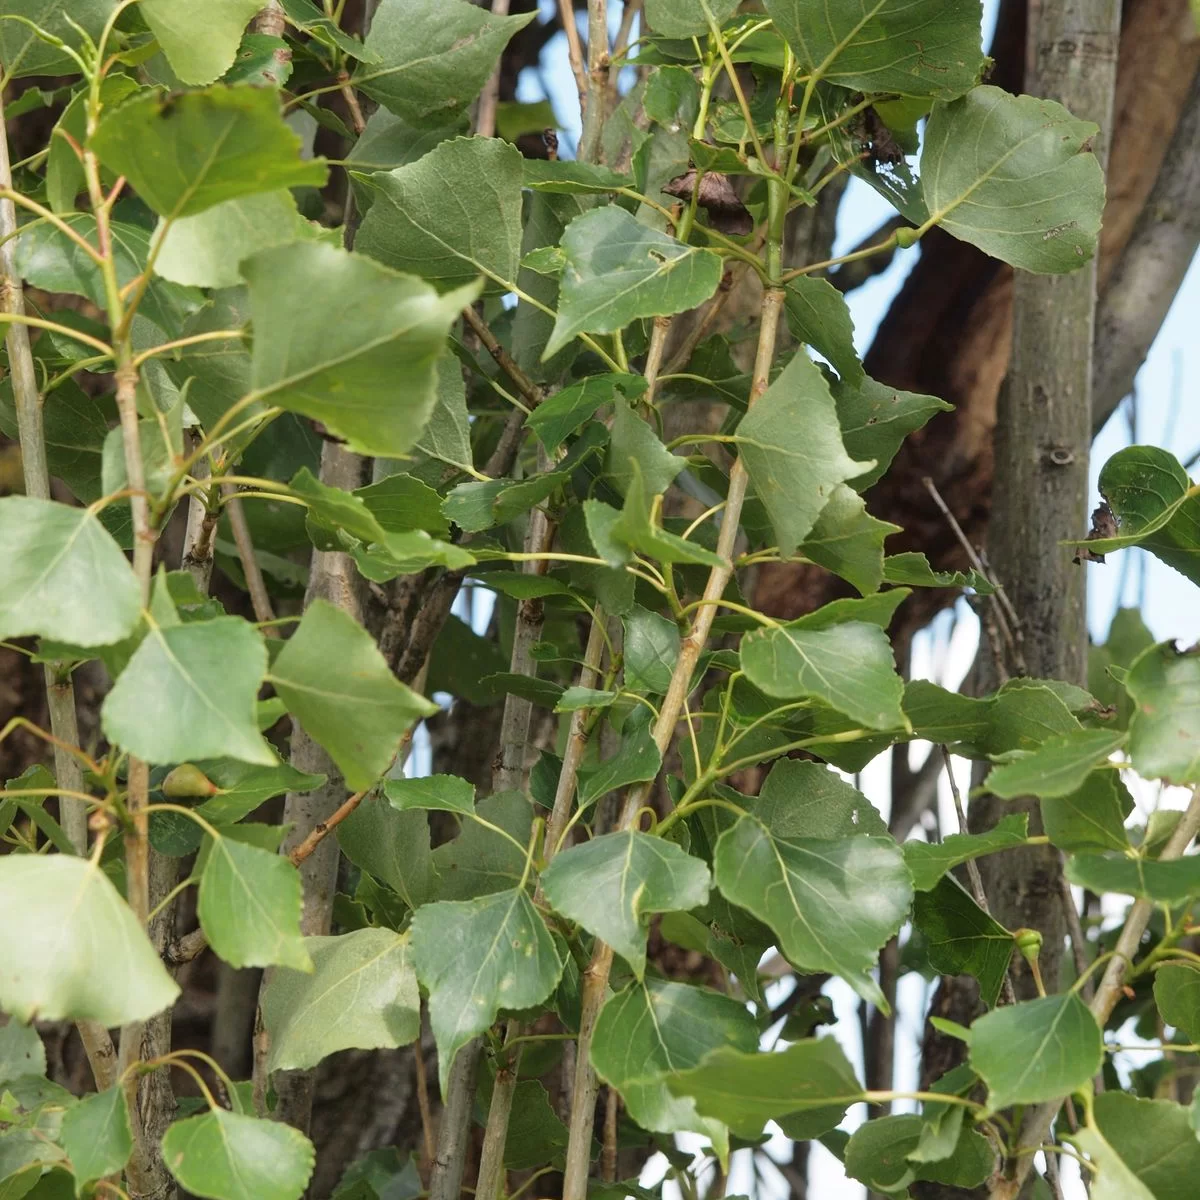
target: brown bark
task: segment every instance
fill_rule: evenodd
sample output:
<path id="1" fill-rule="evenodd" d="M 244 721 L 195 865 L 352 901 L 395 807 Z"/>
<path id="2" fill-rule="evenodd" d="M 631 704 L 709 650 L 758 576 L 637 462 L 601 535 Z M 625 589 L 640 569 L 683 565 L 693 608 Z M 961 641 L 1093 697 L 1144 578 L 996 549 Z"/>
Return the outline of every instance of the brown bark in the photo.
<path id="1" fill-rule="evenodd" d="M 973 542 L 983 543 L 991 508 L 994 465 L 992 441 L 1000 385 L 1008 369 L 1012 337 L 1013 270 L 935 229 L 922 240 L 920 257 L 879 328 L 865 363 L 868 373 L 894 387 L 936 395 L 956 404 L 955 412 L 940 415 L 904 443 L 889 473 L 867 495 L 871 511 L 905 526 L 905 532 L 889 540 L 888 551 L 921 550 L 939 567 L 966 567 L 963 553 L 920 482 L 930 474 Z M 1200 64 L 1200 43 L 1185 0 L 1126 0 L 1120 43 L 1106 205 L 1097 269 L 1101 297 L 1151 192 Z M 761 572 L 755 600 L 766 612 L 786 618 L 814 609 L 845 587 L 822 570 L 776 565 Z M 1020 90 L 1024 42 L 1025 0 L 1004 0 L 992 52 L 997 64 L 992 81 L 1013 91 Z M 955 597 L 955 593 L 932 590 L 917 594 L 901 613 L 906 628 L 918 628 Z"/>

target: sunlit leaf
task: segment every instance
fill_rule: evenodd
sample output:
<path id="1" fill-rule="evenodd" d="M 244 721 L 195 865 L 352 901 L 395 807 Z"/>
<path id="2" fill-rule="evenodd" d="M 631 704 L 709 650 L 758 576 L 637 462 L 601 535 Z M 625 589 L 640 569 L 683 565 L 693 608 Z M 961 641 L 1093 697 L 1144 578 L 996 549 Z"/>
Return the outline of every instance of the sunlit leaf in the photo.
<path id="1" fill-rule="evenodd" d="M 0 911 L 23 914 L 21 921 L 0 924 L 0 1008 L 19 1020 L 91 1019 L 109 1027 L 148 1018 L 174 1004 L 180 989 L 165 969 L 134 915 L 96 862 L 61 854 L 47 856 L 9 854 L 0 859 Z"/>
<path id="2" fill-rule="evenodd" d="M 771 768 L 757 797 L 748 798 L 749 809 L 776 837 L 828 840 L 852 837 L 857 834 L 885 836 L 888 828 L 878 811 L 864 795 L 823 764 L 790 759 L 780 759 Z"/>
<path id="3" fill-rule="evenodd" d="M 256 0 L 210 0 L 202 7 L 180 0 L 142 0 L 140 10 L 176 75 L 184 82 L 191 85 L 209 84 L 227 71 L 233 63 L 245 28 L 256 11 Z"/>
<path id="4" fill-rule="evenodd" d="M 263 1020 L 270 1038 L 268 1071 L 310 1068 L 332 1053 L 349 1048 L 369 1049 L 397 1047 L 411 1042 L 419 1035 L 419 998 L 415 974 L 409 961 L 408 936 L 370 927 L 334 937 L 311 937 L 304 939 L 314 967 L 311 974 L 281 968 L 270 973 L 262 997 Z"/>

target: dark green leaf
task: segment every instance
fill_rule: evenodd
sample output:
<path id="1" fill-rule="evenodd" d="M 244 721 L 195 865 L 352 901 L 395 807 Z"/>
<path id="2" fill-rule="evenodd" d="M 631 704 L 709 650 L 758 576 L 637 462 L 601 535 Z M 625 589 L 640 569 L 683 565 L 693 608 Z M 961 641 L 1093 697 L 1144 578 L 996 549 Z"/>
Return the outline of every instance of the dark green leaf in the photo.
<path id="1" fill-rule="evenodd" d="M 525 158 L 522 164 L 524 186 L 536 192 L 556 194 L 588 194 L 603 193 L 632 187 L 634 181 L 628 176 L 595 164 L 561 160 L 552 161 Z"/>
<path id="2" fill-rule="evenodd" d="M 462 1045 L 492 1025 L 501 1009 L 518 1010 L 540 1004 L 554 990 L 564 967 L 554 940 L 525 890 L 519 888 L 468 901 L 439 902 L 422 906 L 414 916 L 412 928 L 412 958 L 419 978 L 429 993 L 430 1020 L 439 1053 L 439 1070 L 444 1091 L 452 1060 Z"/>
<path id="3" fill-rule="evenodd" d="M 848 838 L 858 834 L 886 837 L 887 827 L 880 814 L 865 796 L 824 765 L 816 762 L 782 759 L 773 765 L 757 797 L 749 800 L 750 810 L 776 837 L 823 840 Z"/>
<path id="4" fill-rule="evenodd" d="M 1014 813 L 1002 817 L 993 829 L 979 834 L 954 834 L 935 844 L 917 841 L 906 842 L 903 847 L 905 862 L 911 873 L 915 891 L 927 892 L 933 889 L 947 872 L 956 866 L 975 858 L 1025 844 L 1027 837 L 1027 815 Z"/>
<path id="5" fill-rule="evenodd" d="M 995 1111 L 1017 1103 L 1039 1103 L 1064 1096 L 1087 1084 L 1099 1069 L 1103 1058 L 1102 1033 L 1086 1004 L 1072 992 L 1001 1007 L 976 1020 L 970 1028 L 969 1062 L 988 1085 L 988 1105 Z"/>
<path id="6" fill-rule="evenodd" d="M 566 473 L 547 472 L 517 481 L 505 479 L 465 482 L 454 488 L 443 502 L 442 510 L 445 516 L 466 532 L 480 532 L 499 524 L 504 524 L 529 513 L 534 506 L 541 504 L 567 481 Z"/>
<path id="7" fill-rule="evenodd" d="M 722 275 L 722 261 L 716 253 L 686 246 L 671 237 L 643 225 L 623 209 L 612 205 L 591 210 L 572 221 L 561 240 L 567 263 L 562 277 L 558 317 L 542 359 L 548 358 L 581 333 L 605 333 L 620 329 L 637 318 L 674 314 L 697 306 L 714 294 Z"/>
<path id="8" fill-rule="evenodd" d="M 577 804 L 580 809 L 586 808 L 606 794 L 634 783 L 655 779 L 662 764 L 662 756 L 647 725 L 641 724 L 625 733 L 617 753 L 591 772 L 581 776 L 577 793 Z"/>
<path id="9" fill-rule="evenodd" d="M 971 974 L 979 981 L 981 999 L 991 1009 L 997 1002 L 1014 948 L 1012 934 L 980 908 L 952 876 L 944 876 L 932 890 L 915 894 L 913 921 L 924 937 L 929 961 L 936 971 L 945 974 Z"/>
<path id="10" fill-rule="evenodd" d="M 162 1141 L 163 1160 L 172 1174 L 191 1194 L 211 1200 L 300 1200 L 314 1167 L 315 1151 L 308 1138 L 285 1123 L 251 1117 L 216 1108 L 206 1114 L 177 1121 L 169 1127 Z"/>
<path id="11" fill-rule="evenodd" d="M 504 1165 L 511 1170 L 531 1170 L 549 1163 L 560 1162 L 569 1140 L 567 1128 L 552 1106 L 546 1088 L 536 1079 L 522 1079 L 516 1085 L 504 1153 Z"/>
<path id="12" fill-rule="evenodd" d="M 503 140 L 474 137 L 445 141 L 414 163 L 361 179 L 372 191 L 373 200 L 356 238 L 356 249 L 396 269 L 416 275 L 444 289 L 473 283 L 481 273 L 508 291 L 516 280 L 521 249 L 521 154 Z"/>
<path id="13" fill-rule="evenodd" d="M 1187 962 L 1167 962 L 1159 965 L 1154 973 L 1154 999 L 1163 1022 L 1176 1028 L 1194 1045 L 1200 1038 L 1200 968 Z"/>
<path id="14" fill-rule="evenodd" d="M 624 639 L 624 684 L 627 689 L 636 693 L 661 695 L 666 693 L 679 655 L 680 636 L 677 624 L 672 620 L 636 605 L 623 617 Z"/>
<path id="15" fill-rule="evenodd" d="M 1076 854 L 1067 861 L 1067 875 L 1072 882 L 1098 892 L 1118 892 L 1166 904 L 1178 903 L 1200 895 L 1200 855 L 1164 862 L 1118 854 Z"/>
<path id="16" fill-rule="evenodd" d="M 899 847 L 887 839 L 859 836 L 834 840 L 787 840 L 775 837 L 753 817 L 743 817 L 718 840 L 714 860 L 715 881 L 727 899 L 751 912 L 775 931 L 783 955 L 804 971 L 829 971 L 841 975 L 855 990 L 880 1008 L 887 1005 L 870 973 L 880 947 L 897 931 L 907 916 L 914 890 Z"/>
<path id="17" fill-rule="evenodd" d="M 614 397 L 614 413 L 606 469 L 622 495 L 626 495 L 638 475 L 649 493 L 657 495 L 665 492 L 685 465 L 687 460 L 668 451 L 646 421 L 642 420 L 623 398 Z"/>
<path id="18" fill-rule="evenodd" d="M 639 980 L 645 973 L 646 939 L 650 915 L 661 912 L 686 911 L 704 904 L 708 900 L 710 876 L 706 865 L 665 839 L 634 831 L 606 834 L 558 853 L 542 874 L 542 889 L 554 909 L 609 944 L 631 967 Z"/>
<path id="19" fill-rule="evenodd" d="M 871 463 L 852 460 L 843 445 L 832 395 L 825 377 L 801 349 L 737 426 L 737 445 L 757 495 L 768 511 L 783 556 L 790 556 L 810 533 L 837 485 L 870 469 Z"/>
<path id="20" fill-rule="evenodd" d="M 784 699 L 815 697 L 871 729 L 903 728 L 907 721 L 900 706 L 905 684 L 896 673 L 890 641 L 878 626 L 858 621 L 849 621 L 824 629 L 805 628 L 796 623 L 759 629 L 743 637 L 739 651 L 742 668 L 750 682 L 769 695 Z"/>
<path id="21" fill-rule="evenodd" d="M 1109 850 L 1126 851 L 1130 844 L 1123 824 L 1133 808 L 1133 800 L 1116 770 L 1099 770 L 1089 775 L 1081 788 L 1067 796 L 1041 799 L 1041 807 L 1044 829 L 1052 844 L 1070 853 Z"/>
<path id="22" fill-rule="evenodd" d="M 785 310 L 789 327 L 795 337 L 811 346 L 831 363 L 843 381 L 857 389 L 868 382 L 854 346 L 854 326 L 846 301 L 840 292 L 827 280 L 801 275 L 789 283 L 786 291 Z"/>
<path id="23" fill-rule="evenodd" d="M 1041 273 L 1061 273 L 1082 267 L 1095 252 L 1104 198 L 1103 173 L 1094 155 L 1085 148 L 1098 129 L 1094 124 L 1076 119 L 1057 103 L 1028 96 L 1013 96 L 993 86 L 979 86 L 949 104 L 936 103 L 927 123 L 921 157 L 921 189 L 928 212 L 947 232 L 1018 268 Z"/>
<path id="24" fill-rule="evenodd" d="M 987 579 L 973 569 L 969 571 L 934 571 L 923 552 L 905 552 L 885 557 L 883 568 L 883 579 L 890 583 L 921 587 L 941 587 L 970 588 L 980 595 L 992 594 L 994 589 Z"/>
<path id="25" fill-rule="evenodd" d="M 415 123 L 443 123 L 466 110 L 491 74 L 509 40 L 536 17 L 534 11 L 509 17 L 494 16 L 464 0 L 382 0 L 375 14 L 365 45 L 376 61 L 361 63 L 352 79 L 353 85 L 398 115 Z"/>
<path id="26" fill-rule="evenodd" d="M 433 775 L 415 778 L 388 779 L 384 785 L 384 793 L 393 807 L 400 811 L 418 810 L 451 812 L 470 818 L 475 814 L 474 796 L 476 787 L 468 781 L 452 775 Z"/>
<path id="27" fill-rule="evenodd" d="M 402 455 L 418 441 L 437 404 L 436 365 L 448 331 L 464 305 L 478 293 L 474 285 L 439 296 L 426 282 L 398 274 L 366 258 L 315 242 L 260 251 L 245 263 L 242 270 L 250 285 L 250 304 L 255 330 L 252 376 L 255 394 L 264 401 L 316 418 L 362 453 L 393 457 Z M 323 298 L 320 306 L 308 302 L 315 293 Z M 339 312 L 339 321 L 329 322 L 329 311 Z"/>
<path id="28" fill-rule="evenodd" d="M 527 423 L 547 451 L 554 451 L 573 433 L 577 431 L 603 404 L 611 402 L 619 394 L 633 401 L 646 389 L 646 380 L 640 376 L 612 374 L 588 377 L 548 397 L 530 414 Z"/>
<path id="29" fill-rule="evenodd" d="M 6 76 L 13 79 L 34 75 L 75 74 L 79 69 L 75 61 L 59 48 L 41 39 L 31 25 L 78 51 L 83 44 L 80 28 L 93 40 L 98 38 L 116 4 L 116 0 L 7 0 L 2 9 L 4 17 L 21 16 L 26 21 L 0 20 L 0 56 Z"/>
<path id="30" fill-rule="evenodd" d="M 47 1072 L 47 1059 L 44 1045 L 35 1028 L 11 1017 L 0 1030 L 0 1085 L 25 1075 L 45 1076 Z"/>
<path id="31" fill-rule="evenodd" d="M 396 893 L 412 911 L 435 897 L 437 890 L 437 873 L 431 853 L 428 821 L 422 812 L 399 812 L 383 796 L 373 793 L 365 797 L 353 813 L 338 826 L 337 837 L 342 851 L 350 861 Z"/>
<path id="32" fill-rule="evenodd" d="M 387 476 L 378 482 L 356 490 L 353 495 L 362 500 L 381 527 L 391 533 L 422 530 L 439 537 L 449 536 L 449 523 L 441 512 L 442 497 L 435 490 L 411 475 L 397 473 Z"/>
<path id="33" fill-rule="evenodd" d="M 435 706 L 396 680 L 372 638 L 351 616 L 320 598 L 310 605 L 297 629 L 273 664 L 270 678 L 289 709 L 313 739 L 324 747 L 342 772 L 348 786 L 356 791 L 369 787 L 387 770 L 409 725 L 437 710 Z M 338 671 L 330 672 L 330 663 L 338 663 Z"/>
<path id="34" fill-rule="evenodd" d="M 992 769 L 984 784 L 992 793 L 1006 799 L 1027 795 L 1059 797 L 1077 792 L 1094 769 L 1104 762 L 1124 743 L 1126 735 L 1121 730 L 1098 729 L 1080 729 L 1067 734 L 1049 738 L 1037 748 Z"/>
<path id="35" fill-rule="evenodd" d="M 217 789 L 210 797 L 197 807 L 197 812 L 212 824 L 233 824 L 245 817 L 267 800 L 287 792 L 304 793 L 320 786 L 325 782 L 325 776 L 298 771 L 287 764 L 277 763 L 271 766 L 256 766 L 229 758 L 199 762 L 196 766 Z"/>
<path id="36" fill-rule="evenodd" d="M 864 1122 L 851 1136 L 845 1152 L 846 1173 L 876 1191 L 899 1196 L 908 1196 L 908 1184 L 918 1180 L 933 1181 L 964 1192 L 976 1187 L 988 1178 L 995 1166 L 995 1153 L 987 1139 L 973 1130 L 968 1130 L 958 1138 L 951 1155 L 935 1162 L 914 1162 L 912 1156 L 920 1141 L 924 1123 L 923 1117 L 916 1114 L 901 1114 Z"/>
<path id="37" fill-rule="evenodd" d="M 767 1121 L 794 1113 L 836 1107 L 844 1109 L 862 1098 L 863 1091 L 846 1056 L 834 1037 L 797 1041 L 778 1053 L 757 1053 L 724 1046 L 709 1054 L 697 1067 L 668 1076 L 667 1085 L 674 1095 L 692 1098 L 700 1114 L 724 1120 L 733 1132 L 745 1138 L 757 1139 Z"/>
<path id="38" fill-rule="evenodd" d="M 818 0 L 766 0 L 767 12 L 796 55 L 802 73 L 816 72 L 826 81 L 858 92 L 896 92 L 902 95 L 950 97 L 962 94 L 976 83 L 987 62 L 980 47 L 979 6 L 972 0 L 877 0 L 873 3 L 830 6 Z"/>
<path id="39" fill-rule="evenodd" d="M 1095 1097 L 1093 1115 L 1098 1130 L 1120 1157 L 1124 1165 L 1156 1200 L 1190 1200 L 1200 1167 L 1200 1143 L 1191 1127 L 1187 1108 L 1168 1100 L 1139 1098 L 1119 1091 L 1109 1091 Z M 1135 1193 L 1113 1191 L 1125 1200 L 1134 1200 Z M 1105 1176 L 1104 1164 L 1100 1164 L 1100 1177 Z M 1104 1198 L 1093 1188 L 1097 1200 Z"/>
<path id="40" fill-rule="evenodd" d="M 709 33 L 708 14 L 720 25 L 733 16 L 739 6 L 738 0 L 679 0 L 646 0 L 645 9 L 647 21 L 653 31 L 667 38 L 689 38 L 696 35 L 703 35 Z"/>
<path id="41" fill-rule="evenodd" d="M 1087 1126 L 1078 1130 L 1064 1139 L 1088 1155 L 1088 1168 L 1090 1173 L 1089 1200 L 1157 1200 L 1133 1173 L 1096 1127 Z"/>
<path id="42" fill-rule="evenodd" d="M 389 930 L 368 928 L 335 937 L 308 937 L 304 942 L 313 962 L 313 973 L 279 968 L 269 974 L 262 996 L 263 1021 L 270 1038 L 268 1071 L 312 1068 L 328 1055 L 344 1049 L 392 1048 L 413 1042 L 420 1032 L 419 997 L 415 974 L 409 960 L 408 935 L 399 935 Z"/>
<path id="43" fill-rule="evenodd" d="M 147 204 L 161 216 L 172 219 L 192 215 L 233 197 L 306 185 L 321 187 L 328 173 L 324 160 L 300 158 L 300 138 L 289 129 L 280 115 L 278 93 L 272 89 L 216 86 L 200 91 L 166 95 L 155 92 L 133 98 L 104 116 L 89 144 L 106 167 L 125 178 Z"/>
<path id="44" fill-rule="evenodd" d="M 529 800 L 521 791 L 506 791 L 484 798 L 477 807 L 478 816 L 508 833 L 511 839 L 476 821 L 466 822 L 457 838 L 437 848 L 433 853 L 433 861 L 440 874 L 439 899 L 465 900 L 513 888 L 518 885 L 524 873 L 526 855 L 518 848 L 529 843 L 533 815 Z"/>

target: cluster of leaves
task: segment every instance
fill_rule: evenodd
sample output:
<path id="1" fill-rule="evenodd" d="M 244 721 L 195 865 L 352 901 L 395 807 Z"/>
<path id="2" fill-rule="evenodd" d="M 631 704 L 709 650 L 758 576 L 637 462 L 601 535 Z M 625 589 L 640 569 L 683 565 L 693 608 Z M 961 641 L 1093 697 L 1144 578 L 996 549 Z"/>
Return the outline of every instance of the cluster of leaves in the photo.
<path id="1" fill-rule="evenodd" d="M 1197 968 L 1181 947 L 1200 858 L 1158 859 L 1172 832 L 1161 818 L 1132 835 L 1118 752 L 1145 778 L 1200 784 L 1199 658 L 1133 632 L 1105 648 L 1092 689 L 1022 678 L 978 699 L 898 676 L 885 629 L 912 587 L 988 586 L 884 548 L 896 526 L 869 513 L 865 496 L 909 434 L 947 406 L 867 377 L 842 295 L 805 265 L 781 262 L 783 221 L 843 170 L 861 174 L 907 216 L 906 245 L 935 224 L 1022 269 L 1065 272 L 1093 255 L 1103 192 L 1087 125 L 1053 104 L 983 86 L 977 0 L 840 5 L 766 0 L 767 17 L 738 17 L 736 0 L 648 0 L 640 64 L 652 68 L 607 122 L 610 164 L 525 160 L 508 140 L 466 136 L 468 108 L 526 17 L 495 17 L 463 0 L 383 0 L 363 42 L 306 0 L 284 0 L 286 38 L 242 33 L 258 2 L 15 3 L 0 22 L 4 76 L 80 74 L 45 153 L 19 166 L 12 196 L 26 219 L 14 251 L 26 282 L 88 303 L 39 317 L 35 355 L 51 471 L 78 500 L 0 499 L 0 638 L 27 638 L 60 671 L 99 657 L 114 681 L 100 713 L 108 753 L 85 761 L 99 835 L 80 857 L 41 803 L 56 783 L 39 767 L 0 797 L 0 825 L 18 845 L 0 861 L 0 907 L 21 914 L 0 936 L 0 1150 L 4 1195 L 50 1196 L 119 1173 L 135 1145 L 122 1083 L 80 1101 L 48 1081 L 33 1017 L 129 1025 L 169 1008 L 179 992 L 122 893 L 130 882 L 113 828 L 138 837 L 129 799 L 134 762 L 153 767 L 150 845 L 189 862 L 203 936 L 230 965 L 274 967 L 262 1000 L 271 1072 L 312 1067 L 334 1051 L 412 1043 L 426 1001 L 445 1088 L 456 1053 L 483 1035 L 492 1073 L 509 1061 L 495 1023 L 546 1014 L 577 1035 L 588 1001 L 581 972 L 603 945 L 618 957 L 580 1064 L 615 1089 L 643 1137 L 699 1132 L 722 1161 L 776 1120 L 794 1138 L 822 1137 L 858 1180 L 899 1196 L 917 1179 L 976 1186 L 1013 1136 L 1001 1110 L 1083 1093 L 1085 1123 L 1072 1138 L 1114 1197 L 1171 1195 L 1200 1154 L 1189 1113 L 1173 1102 L 1088 1090 L 1105 1057 L 1101 1024 L 1077 991 L 996 1007 L 1008 963 L 1021 935 L 992 919 L 950 873 L 969 859 L 1029 843 L 1023 818 L 984 833 L 898 846 L 875 808 L 843 778 L 891 746 L 922 739 L 994 765 L 984 786 L 1001 797 L 1033 796 L 1076 884 L 1160 904 L 1167 922 L 1132 978 L 1150 978 L 1163 1020 L 1191 1040 L 1200 1034 Z M 589 739 L 577 776 L 547 751 L 523 788 L 477 798 L 464 778 L 403 779 L 394 764 L 406 730 L 436 707 L 399 681 L 365 627 L 330 602 L 312 601 L 284 641 L 203 594 L 185 571 L 140 578 L 124 553 L 190 502 L 218 517 L 217 563 L 242 578 L 223 520 L 224 481 L 240 485 L 258 558 L 278 598 L 295 606 L 309 549 L 342 550 L 373 584 L 462 571 L 497 593 L 505 619 L 536 598 L 546 614 L 534 675 L 511 671 L 496 645 L 451 619 L 431 650 L 429 686 L 484 704 L 526 698 Z M 790 1025 L 783 1051 L 759 1050 L 771 1018 L 756 967 L 771 946 L 798 972 L 837 974 L 876 1007 L 878 950 L 910 922 L 922 967 L 976 976 L 990 1012 L 966 1031 L 968 1063 L 935 1084 L 920 1113 L 871 1120 L 848 1139 L 835 1128 L 867 1094 L 836 1041 Z M 172 1124 L 161 1147 L 167 1167 L 191 1193 L 226 1200 L 288 1200 L 303 1193 L 314 1159 L 307 1137 L 254 1111 L 245 1085 L 224 1079 L 226 1098 Z M 285 713 L 322 747 L 361 803 L 336 831 L 356 889 L 335 901 L 336 935 L 302 937 L 300 875 L 279 849 L 283 828 L 246 821 L 266 799 L 326 782 L 283 763 L 264 733 Z M 1101 481 L 1120 528 L 1096 553 L 1138 542 L 1200 583 L 1195 488 L 1169 455 L 1138 447 L 1112 460 Z M 710 302 L 733 265 L 760 275 L 793 340 L 777 363 L 772 323 L 752 376 L 723 337 L 701 342 L 684 368 L 660 374 L 664 319 Z M 841 576 L 857 594 L 786 624 L 758 614 L 739 591 L 737 567 L 804 560 Z M 503 1162 L 520 1169 L 560 1164 L 571 1137 L 529 1064 Z M 361 219 L 353 253 L 325 218 L 327 163 L 309 153 L 317 125 L 350 137 L 349 186 Z M 601 828 L 604 796 L 647 793 L 682 715 L 682 772 L 665 778 L 670 812 Z M 720 965 L 728 993 L 663 978 L 646 956 L 649 921 L 661 917 L 661 936 Z M 376 482 L 351 492 L 322 482 L 314 423 L 376 463 Z M 910 149 L 924 120 L 919 163 L 872 164 L 853 130 L 868 107 Z M 755 234 L 724 233 L 701 202 L 703 181 L 739 178 Z M 663 410 L 698 396 L 727 406 L 723 427 L 662 442 Z M 532 408 L 513 475 L 482 470 L 512 412 Z M 315 97 L 346 87 L 379 105 L 357 138 Z M 551 516 L 557 540 L 537 553 L 545 573 L 523 573 L 522 529 L 535 506 Z M 472 305 L 515 365 L 482 362 L 460 321 Z M 82 371 L 112 375 L 123 420 L 79 383 Z M 565 778 L 575 840 L 543 836 Z M 592 620 L 602 649 L 577 684 L 581 626 Z M 745 766 L 774 762 L 757 796 L 726 782 Z M 708 507 L 695 521 L 662 515 L 671 489 Z M 428 813 L 451 814 L 460 831 L 434 848 Z M 750 97 L 718 98 L 736 66 L 755 81 Z M 0 398 L 0 426 L 18 431 L 10 374 Z M 669 186 L 692 171 L 690 196 L 674 210 Z M 16 832 L 16 814 L 29 814 L 41 836 Z M 727 648 L 696 645 L 712 627 Z"/>

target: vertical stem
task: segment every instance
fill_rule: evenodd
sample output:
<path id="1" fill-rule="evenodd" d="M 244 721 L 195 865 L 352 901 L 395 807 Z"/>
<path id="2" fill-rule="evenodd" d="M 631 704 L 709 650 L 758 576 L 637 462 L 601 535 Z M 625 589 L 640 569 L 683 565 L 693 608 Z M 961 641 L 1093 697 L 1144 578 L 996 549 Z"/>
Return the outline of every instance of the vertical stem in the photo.
<path id="1" fill-rule="evenodd" d="M 198 590 L 203 594 L 208 594 L 213 567 L 215 534 L 219 513 L 211 488 L 208 496 L 204 498 L 194 493 L 190 496 L 181 567 L 190 574 Z M 196 463 L 193 473 L 198 477 L 207 473 L 207 463 Z"/>
<path id="2" fill-rule="evenodd" d="M 495 136 L 500 84 L 500 66 L 499 63 L 485 86 L 479 100 L 475 128 L 478 136 L 490 138 Z M 510 9 L 510 0 L 491 0 L 491 12 L 493 16 L 501 17 L 508 16 Z"/>
<path id="3" fill-rule="evenodd" d="M 221 489 L 227 514 L 250 597 L 255 619 L 260 622 L 272 621 L 275 615 L 263 575 L 256 556 L 252 538 L 242 502 L 235 487 L 230 484 L 224 484 Z M 270 625 L 267 632 L 273 637 L 276 632 Z"/>
<path id="4" fill-rule="evenodd" d="M 26 495 L 39 499 L 50 499 L 50 478 L 44 438 L 42 405 L 27 326 L 13 321 L 7 324 L 6 337 L 10 376 L 16 414 Z M 0 283 L 3 311 L 20 317 L 25 314 L 24 292 L 15 264 L 17 219 L 13 200 L 0 200 Z M 52 734 L 64 745 L 78 746 L 78 733 L 74 691 L 69 673 L 57 664 L 47 663 L 44 668 Z M 87 846 L 87 811 L 83 801 L 62 796 L 59 806 L 63 827 L 77 853 L 85 854 Z M 56 783 L 70 791 L 82 791 L 82 772 L 78 761 L 58 744 L 54 748 Z M 3 98 L 0 94 L 0 187 L 12 189 L 12 177 L 8 144 L 4 122 Z"/>
<path id="5" fill-rule="evenodd" d="M 253 32 L 263 35 L 282 37 L 286 27 L 285 15 L 279 0 L 268 0 L 255 17 L 252 23 Z"/>
<path id="6" fill-rule="evenodd" d="M 588 61 L 586 103 L 584 108 L 582 130 L 577 157 L 580 161 L 589 162 L 597 161 L 605 114 L 610 58 L 607 18 L 607 0 L 588 0 Z"/>

